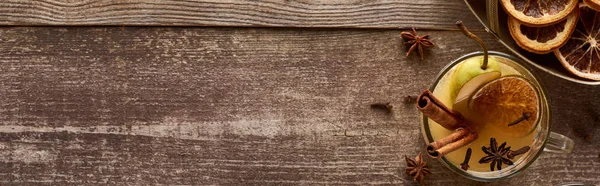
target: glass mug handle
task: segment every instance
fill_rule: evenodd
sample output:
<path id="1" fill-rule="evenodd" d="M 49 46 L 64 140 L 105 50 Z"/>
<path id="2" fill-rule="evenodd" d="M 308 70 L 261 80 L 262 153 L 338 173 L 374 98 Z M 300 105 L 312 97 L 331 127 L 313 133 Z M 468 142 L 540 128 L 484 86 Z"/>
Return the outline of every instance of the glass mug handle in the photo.
<path id="1" fill-rule="evenodd" d="M 544 149 L 544 151 L 548 152 L 557 153 L 568 153 L 572 152 L 574 145 L 574 141 L 571 139 L 563 135 L 554 132 L 550 132 L 550 134 L 548 138 L 547 139 L 546 145 Z"/>

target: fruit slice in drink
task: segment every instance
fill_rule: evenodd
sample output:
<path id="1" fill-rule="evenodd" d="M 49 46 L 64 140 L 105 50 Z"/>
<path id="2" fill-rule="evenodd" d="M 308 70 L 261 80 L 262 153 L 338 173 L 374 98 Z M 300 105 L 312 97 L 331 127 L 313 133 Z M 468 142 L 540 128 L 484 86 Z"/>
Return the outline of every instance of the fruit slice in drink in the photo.
<path id="1" fill-rule="evenodd" d="M 471 114 L 468 110 L 468 104 L 470 99 L 473 95 L 479 88 L 487 83 L 496 79 L 500 77 L 502 73 L 498 72 L 490 72 L 484 73 L 474 77 L 462 86 L 454 100 L 453 109 L 459 112 L 464 116 L 466 120 L 470 121 L 473 125 L 471 127 L 476 130 L 482 127 L 486 123 L 478 123 L 476 124 L 470 119 L 476 117 Z"/>
<path id="2" fill-rule="evenodd" d="M 539 96 L 536 90 L 529 81 L 520 76 L 506 76 L 494 80 L 482 86 L 479 90 L 474 93 L 469 102 L 469 111 L 479 118 L 472 118 L 478 122 L 482 122 L 507 136 L 522 137 L 531 133 L 536 126 L 538 116 L 539 104 Z"/>

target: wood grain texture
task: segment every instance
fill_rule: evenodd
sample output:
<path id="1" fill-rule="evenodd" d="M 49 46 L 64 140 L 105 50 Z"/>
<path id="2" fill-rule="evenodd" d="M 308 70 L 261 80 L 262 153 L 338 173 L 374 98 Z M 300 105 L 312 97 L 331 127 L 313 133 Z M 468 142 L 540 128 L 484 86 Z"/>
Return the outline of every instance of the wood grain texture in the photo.
<path id="1" fill-rule="evenodd" d="M 341 27 L 364 28 L 408 28 L 412 27 L 425 28 L 455 28 L 454 22 L 461 19 L 469 26 L 479 25 L 474 16 L 463 16 L 470 13 L 463 0 L 423 0 L 417 1 L 395 0 L 336 0 L 332 1 L 322 0 L 300 0 L 296 1 L 278 0 L 188 0 L 184 1 L 174 0 L 85 0 L 81 1 L 63 0 L 10 0 L 0 2 L 0 25 L 119 25 L 208 26 L 295 27 Z"/>
<path id="2" fill-rule="evenodd" d="M 402 104 L 404 95 L 414 95 L 425 89 L 446 63 L 466 53 L 478 50 L 477 43 L 467 42 L 459 31 L 417 31 L 430 34 L 437 45 L 435 49 L 426 51 L 427 57 L 422 62 L 415 54 L 407 57 L 397 30 L 240 28 L 94 27 L 4 27 L 0 32 L 0 183 L 21 185 L 38 184 L 102 184 L 119 185 L 178 184 L 187 185 L 208 184 L 241 185 L 300 184 L 413 185 L 412 180 L 404 175 L 404 155 L 415 156 L 425 145 L 420 134 L 418 112 L 413 104 Z M 600 142 L 598 88 L 571 84 L 547 74 L 540 74 L 549 90 L 553 114 L 553 130 L 574 138 L 576 145 L 573 154 L 544 154 L 528 169 L 518 176 L 490 185 L 549 185 L 575 181 L 596 184 L 600 183 Z M 458 176 L 439 163 L 427 158 L 434 173 L 426 182 L 432 185 L 481 185 Z M 368 104 L 389 101 L 396 106 L 391 114 L 371 110 Z M 483 32 L 477 32 L 494 50 L 507 51 Z M 586 141 L 582 136 L 592 136 Z"/>

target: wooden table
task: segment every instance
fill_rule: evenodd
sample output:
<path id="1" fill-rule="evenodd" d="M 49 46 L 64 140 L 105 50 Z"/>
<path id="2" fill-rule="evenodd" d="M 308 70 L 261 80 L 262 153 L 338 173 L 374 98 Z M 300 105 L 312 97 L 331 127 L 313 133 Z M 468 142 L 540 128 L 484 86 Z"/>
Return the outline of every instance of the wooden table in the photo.
<path id="1" fill-rule="evenodd" d="M 454 26 L 455 21 L 462 20 L 494 50 L 509 52 L 486 33 L 462 1 L 458 0 L 384 0 L 370 1 L 348 0 L 260 0 L 256 1 L 88 0 L 9 0 L 0 2 L 0 42 L 0 185 L 67 184 L 152 185 L 156 184 L 281 185 L 295 184 L 312 185 L 364 185 L 413 184 L 412 180 L 404 175 L 404 156 L 414 156 L 425 147 L 419 128 L 419 114 L 414 105 L 402 103 L 405 96 L 417 94 L 428 87 L 438 72 L 451 60 L 479 49 L 477 44 L 465 38 Z M 529 168 L 517 176 L 490 185 L 550 185 L 569 182 L 600 183 L 600 87 L 573 84 L 537 70 L 551 97 L 552 130 L 572 138 L 576 144 L 572 154 L 544 154 Z M 399 33 L 415 26 L 420 34 L 430 34 L 437 46 L 426 52 L 425 60 L 421 60 L 414 54 L 407 57 Z M 476 185 L 483 184 L 462 178 L 439 163 L 428 158 L 433 173 L 425 183 L 433 185 Z M 389 101 L 395 106 L 391 115 L 370 109 L 369 104 Z"/>

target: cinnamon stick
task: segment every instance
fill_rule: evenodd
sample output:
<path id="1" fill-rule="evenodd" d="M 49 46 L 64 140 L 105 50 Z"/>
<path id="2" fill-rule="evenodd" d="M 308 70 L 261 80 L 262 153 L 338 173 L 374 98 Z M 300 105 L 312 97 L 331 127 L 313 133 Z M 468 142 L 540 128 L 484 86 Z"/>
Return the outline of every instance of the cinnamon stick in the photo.
<path id="1" fill-rule="evenodd" d="M 427 146 L 427 151 L 432 151 L 438 149 L 451 143 L 457 141 L 465 136 L 471 132 L 472 131 L 463 128 L 459 128 L 449 135 L 445 137 L 431 143 Z"/>
<path id="2" fill-rule="evenodd" d="M 417 108 L 426 116 L 442 126 L 443 127 L 449 130 L 455 130 L 452 134 L 431 143 L 427 145 L 426 150 L 427 154 L 432 158 L 437 159 L 449 153 L 469 144 L 478 138 L 477 132 L 471 128 L 467 122 L 460 113 L 447 107 L 428 90 L 426 90 L 417 97 Z"/>
<path id="3" fill-rule="evenodd" d="M 418 110 L 422 112 L 426 116 L 442 126 L 443 127 L 449 130 L 453 130 L 457 129 L 460 125 L 465 123 L 462 115 L 458 112 L 451 109 L 446 106 L 439 100 L 433 96 L 433 93 L 428 90 L 426 90 L 418 96 L 417 101 L 417 106 Z"/>
<path id="4" fill-rule="evenodd" d="M 452 134 L 446 137 L 434 142 L 430 143 L 426 148 L 427 153 L 431 158 L 437 159 L 464 146 L 465 146 L 474 141 L 478 138 L 478 133 L 468 128 L 460 128 Z M 456 139 L 453 141 L 440 146 L 439 144 L 443 143 L 439 141 L 452 141 L 446 138 Z"/>

